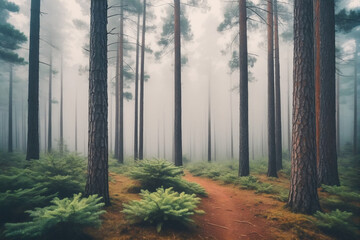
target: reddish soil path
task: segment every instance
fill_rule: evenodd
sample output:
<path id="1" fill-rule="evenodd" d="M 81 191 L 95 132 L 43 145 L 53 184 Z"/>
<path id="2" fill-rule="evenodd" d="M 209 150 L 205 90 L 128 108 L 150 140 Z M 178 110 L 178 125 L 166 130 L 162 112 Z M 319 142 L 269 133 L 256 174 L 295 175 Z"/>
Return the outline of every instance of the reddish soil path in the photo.
<path id="1" fill-rule="evenodd" d="M 205 215 L 195 217 L 196 222 L 199 226 L 200 235 L 204 237 L 203 239 L 233 240 L 242 239 L 249 239 L 253 240 L 258 239 L 276 239 L 275 235 L 272 232 L 273 228 L 270 221 L 263 217 L 266 210 L 278 206 L 276 202 L 268 198 L 265 198 L 250 191 L 242 190 L 233 186 L 225 186 L 211 180 L 186 174 L 185 179 L 189 181 L 198 183 L 205 188 L 208 194 L 208 197 L 202 199 L 201 206 L 200 208 L 206 212 Z"/>

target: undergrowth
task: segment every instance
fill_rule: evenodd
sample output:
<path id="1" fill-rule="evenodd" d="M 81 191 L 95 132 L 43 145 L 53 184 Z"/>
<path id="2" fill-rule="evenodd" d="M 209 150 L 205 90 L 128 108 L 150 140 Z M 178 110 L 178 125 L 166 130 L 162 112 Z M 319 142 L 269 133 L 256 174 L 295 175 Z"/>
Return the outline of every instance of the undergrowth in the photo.
<path id="1" fill-rule="evenodd" d="M 123 213 L 125 213 L 127 219 L 133 223 L 139 223 L 144 222 L 156 225 L 157 232 L 160 232 L 164 224 L 169 223 L 181 224 L 187 226 L 193 223 L 193 221 L 190 217 L 195 214 L 203 214 L 204 212 L 196 209 L 201 199 L 194 194 L 179 193 L 174 191 L 170 188 L 164 189 L 163 186 L 152 193 L 147 190 L 141 190 L 140 196 L 143 198 L 140 200 L 134 200 L 126 204 L 123 204 L 124 208 Z"/>

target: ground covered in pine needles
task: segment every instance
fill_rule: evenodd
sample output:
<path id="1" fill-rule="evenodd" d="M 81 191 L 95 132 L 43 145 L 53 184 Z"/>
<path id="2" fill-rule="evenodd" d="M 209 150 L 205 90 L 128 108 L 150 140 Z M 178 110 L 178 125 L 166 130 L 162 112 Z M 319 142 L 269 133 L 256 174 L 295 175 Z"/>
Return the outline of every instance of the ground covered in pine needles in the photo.
<path id="1" fill-rule="evenodd" d="M 301 214 L 293 214 L 284 208 L 284 203 L 275 199 L 273 195 L 269 194 L 257 194 L 251 190 L 244 190 L 232 185 L 224 185 L 216 181 L 200 177 L 196 177 L 186 172 L 185 180 L 198 183 L 207 191 L 209 197 L 203 197 L 199 208 L 207 213 L 203 215 L 198 215 L 194 217 L 195 223 L 194 227 L 180 228 L 177 226 L 168 226 L 158 233 L 154 227 L 141 224 L 129 224 L 122 212 L 123 207 L 122 204 L 139 198 L 138 192 L 140 188 L 139 183 L 124 176 L 119 174 L 111 173 L 110 190 L 112 205 L 106 209 L 107 213 L 102 216 L 103 223 L 100 229 L 90 228 L 86 231 L 95 239 L 113 240 L 132 239 L 200 239 L 216 239 L 220 240 L 249 239 L 333 239 L 325 235 L 314 225 L 309 217 Z M 277 180 L 274 180 L 277 184 L 286 186 L 286 178 L 281 177 Z"/>

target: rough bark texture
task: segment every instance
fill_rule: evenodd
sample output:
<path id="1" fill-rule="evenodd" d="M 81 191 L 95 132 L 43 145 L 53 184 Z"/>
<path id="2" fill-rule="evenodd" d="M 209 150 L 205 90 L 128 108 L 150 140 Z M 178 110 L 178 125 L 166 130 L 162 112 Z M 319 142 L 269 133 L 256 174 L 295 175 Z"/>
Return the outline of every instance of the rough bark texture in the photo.
<path id="1" fill-rule="evenodd" d="M 315 102 L 316 124 L 316 156 L 317 166 L 319 165 L 320 153 L 320 80 L 321 82 L 320 75 L 320 58 L 321 60 L 320 47 L 321 40 L 320 35 L 320 0 L 315 0 L 313 1 L 314 13 L 314 42 L 315 40 L 314 50 L 315 70 L 314 68 L 315 74 Z"/>
<path id="2" fill-rule="evenodd" d="M 40 0 L 32 0 L 31 3 L 30 33 L 30 39 L 29 62 L 29 70 L 28 103 L 28 124 L 27 151 L 26 158 L 27 160 L 34 159 L 39 159 L 39 45 L 40 23 Z"/>
<path id="3" fill-rule="evenodd" d="M 316 165 L 315 116 L 314 64 L 314 57 L 313 18 L 313 2 L 310 0 L 295 0 L 294 5 L 294 76 L 293 103 L 292 156 L 291 181 L 288 205 L 292 211 L 311 214 L 320 209 L 317 191 Z"/>
<path id="4" fill-rule="evenodd" d="M 61 84 L 60 101 L 60 152 L 62 153 L 64 149 L 64 145 L 63 130 L 63 58 L 61 54 Z"/>
<path id="5" fill-rule="evenodd" d="M 175 58 L 175 66 L 174 64 L 175 69 L 174 73 L 175 73 L 175 103 L 174 134 L 174 161 L 176 166 L 182 166 L 182 107 L 181 100 L 182 102 L 181 91 L 181 49 L 180 26 L 180 0 L 174 0 L 174 26 Z"/>
<path id="6" fill-rule="evenodd" d="M 208 148 L 207 146 L 208 154 L 208 162 L 211 162 L 212 160 L 212 155 L 211 142 L 212 144 L 211 137 L 211 99 L 210 94 L 211 96 L 211 80 L 209 78 L 208 100 L 208 140 Z"/>
<path id="7" fill-rule="evenodd" d="M 318 177 L 318 184 L 335 185 L 340 185 L 338 173 L 336 142 L 336 92 L 335 59 L 335 19 L 334 0 L 318 0 L 320 3 L 320 37 L 321 39 L 320 50 L 320 116 L 319 159 L 317 167 Z"/>
<path id="8" fill-rule="evenodd" d="M 283 169 L 282 164 L 282 131 L 281 110 L 281 97 L 280 74 L 280 69 L 279 46 L 279 38 L 278 23 L 278 19 L 277 0 L 274 0 L 274 29 L 275 63 L 275 134 L 276 156 L 276 166 L 277 170 Z"/>
<path id="9" fill-rule="evenodd" d="M 13 121 L 13 69 L 12 65 L 10 65 L 9 84 L 9 101 L 8 120 L 8 152 L 13 152 L 13 132 L 12 134 L 13 125 L 12 127 Z"/>
<path id="10" fill-rule="evenodd" d="M 276 160 L 276 153 L 275 130 L 275 114 L 274 91 L 274 67 L 273 34 L 273 0 L 267 0 L 267 18 L 268 24 L 267 30 L 268 38 L 268 68 L 267 66 L 268 72 L 268 171 L 267 175 L 270 177 L 277 177 Z"/>
<path id="11" fill-rule="evenodd" d="M 354 67 L 354 120 L 353 143 L 353 153 L 354 155 L 357 154 L 357 96 L 358 86 L 357 79 L 357 69 L 358 57 L 359 47 L 358 49 L 359 44 L 359 40 L 354 41 L 356 45 L 355 49 L 354 62 L 355 69 Z"/>
<path id="12" fill-rule="evenodd" d="M 138 158 L 138 105 L 139 95 L 138 97 L 139 87 L 139 49 L 140 41 L 139 43 L 140 27 L 140 14 L 138 14 L 137 23 L 137 31 L 136 50 L 136 60 L 135 79 L 135 107 L 134 126 L 134 160 L 137 160 Z"/>
<path id="13" fill-rule="evenodd" d="M 141 61 L 140 82 L 140 112 L 139 137 L 139 159 L 143 160 L 144 156 L 144 92 L 145 72 L 145 58 L 146 30 L 146 0 L 144 0 L 143 4 L 143 18 L 142 35 L 141 56 Z"/>
<path id="14" fill-rule="evenodd" d="M 85 189 L 86 195 L 97 194 L 102 197 L 106 205 L 110 205 L 108 182 L 108 132 L 107 119 L 108 115 L 107 88 L 107 9 L 108 5 L 106 0 L 91 0 L 91 7 L 90 32 L 90 53 L 89 76 L 89 131 L 88 154 L 88 171 L 86 187 Z"/>
<path id="15" fill-rule="evenodd" d="M 124 119 L 124 103 L 123 105 L 124 97 L 124 44 L 124 14 L 123 1 L 120 2 L 121 8 L 120 16 L 119 39 L 119 66 L 118 64 L 119 72 L 119 125 L 118 146 L 118 161 L 121 163 L 125 162 L 124 161 L 124 125 L 123 127 Z"/>
<path id="16" fill-rule="evenodd" d="M 239 176 L 248 176 L 250 171 L 249 170 L 249 139 L 248 116 L 248 61 L 247 38 L 247 23 L 246 0 L 239 0 L 239 37 L 240 41 L 239 50 L 240 82 L 240 116 L 239 137 L 240 135 L 239 144 Z"/>
<path id="17" fill-rule="evenodd" d="M 48 153 L 51 153 L 52 149 L 52 77 L 53 73 L 52 64 L 52 53 L 50 53 L 50 57 L 49 76 L 49 80 L 48 99 Z"/>

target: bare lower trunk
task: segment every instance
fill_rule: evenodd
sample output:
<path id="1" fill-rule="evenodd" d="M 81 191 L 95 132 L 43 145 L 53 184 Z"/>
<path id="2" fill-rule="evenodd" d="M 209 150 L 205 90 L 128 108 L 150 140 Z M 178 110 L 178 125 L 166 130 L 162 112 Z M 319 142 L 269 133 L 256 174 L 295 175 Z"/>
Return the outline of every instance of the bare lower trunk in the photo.
<path id="1" fill-rule="evenodd" d="M 137 160 L 139 151 L 138 150 L 138 105 L 139 95 L 138 97 L 139 87 L 139 49 L 140 41 L 139 43 L 140 27 L 140 14 L 138 14 L 137 23 L 137 32 L 136 51 L 136 60 L 135 79 L 135 107 L 134 126 L 134 160 Z"/>
<path id="2" fill-rule="evenodd" d="M 322 184 L 331 185 L 340 185 L 338 170 L 336 144 L 336 94 L 335 59 L 335 19 L 334 0 L 316 0 L 320 2 L 320 36 L 321 40 L 320 49 L 320 111 L 320 127 L 319 150 L 320 154 L 317 168 L 318 176 L 318 185 Z"/>
<path id="3" fill-rule="evenodd" d="M 176 166 L 182 166 L 182 109 L 181 98 L 182 100 L 181 93 L 181 54 L 180 21 L 180 0 L 174 0 L 174 32 L 175 38 L 174 36 L 175 48 L 175 66 L 174 64 L 175 70 L 174 72 L 175 76 L 175 102 L 174 100 L 175 105 L 174 130 L 174 161 Z"/>
<path id="4" fill-rule="evenodd" d="M 212 160 L 212 147 L 211 142 L 212 144 L 211 135 L 211 95 L 211 79 L 209 78 L 208 96 L 208 162 L 211 162 Z"/>
<path id="5" fill-rule="evenodd" d="M 139 136 L 139 159 L 143 160 L 144 156 L 144 92 L 145 72 L 145 58 L 146 30 L 146 0 L 143 0 L 143 18 L 142 35 L 141 56 L 141 61 L 140 82 L 140 115 Z"/>
<path id="6" fill-rule="evenodd" d="M 108 182 L 108 128 L 107 124 L 108 116 L 107 83 L 107 8 L 108 10 L 107 0 L 91 0 L 91 7 L 90 34 L 90 53 L 89 76 L 89 131 L 88 154 L 88 173 L 85 191 L 86 195 L 98 194 L 102 199 L 106 205 L 110 205 Z"/>
<path id="7" fill-rule="evenodd" d="M 295 0 L 294 7 L 294 69 L 293 112 L 292 146 L 292 156 L 291 181 L 288 205 L 292 211 L 297 212 L 311 214 L 320 209 L 317 191 L 316 160 L 315 103 L 314 74 L 314 57 L 313 18 L 313 4 L 312 0 Z"/>
<path id="8" fill-rule="evenodd" d="M 124 64 L 124 15 L 123 17 L 124 12 L 123 1 L 121 1 L 120 23 L 119 44 L 119 71 L 120 75 L 119 76 L 119 126 L 118 147 L 118 161 L 121 163 L 125 162 L 124 161 L 124 128 L 123 124 L 124 120 L 124 103 L 123 105 L 124 97 Z"/>
<path id="9" fill-rule="evenodd" d="M 40 23 L 40 0 L 32 0 L 31 3 L 30 31 L 30 39 L 29 62 L 29 73 L 28 77 L 29 81 L 28 92 L 28 124 L 27 151 L 26 158 L 27 160 L 34 159 L 39 159 L 39 45 Z"/>
<path id="10" fill-rule="evenodd" d="M 247 19 L 246 4 L 246 0 L 239 0 L 239 40 L 240 38 L 239 50 L 240 82 L 240 107 L 239 114 L 240 112 L 239 132 L 240 130 L 239 137 L 240 135 L 239 144 L 239 169 L 238 176 L 248 176 L 250 172 L 249 167 L 249 136 L 248 113 L 248 61 L 247 38 Z"/>
<path id="11" fill-rule="evenodd" d="M 267 16 L 268 24 L 268 68 L 267 66 L 268 72 L 268 171 L 267 175 L 270 177 L 277 177 L 276 158 L 276 153 L 275 130 L 275 116 L 274 93 L 274 74 L 273 39 L 273 3 L 272 5 L 273 0 L 267 0 L 267 10 L 268 18 Z"/>
<path id="12" fill-rule="evenodd" d="M 357 69 L 358 57 L 357 57 L 359 50 L 358 51 L 359 40 L 356 40 L 355 43 L 356 44 L 354 58 L 354 67 L 355 65 L 354 72 L 354 121 L 353 142 L 353 153 L 354 155 L 357 154 L 357 93 L 358 89 L 357 84 L 358 86 L 357 79 Z"/>
<path id="13" fill-rule="evenodd" d="M 60 152 L 62 153 L 64 149 L 64 145 L 63 128 L 63 58 L 61 54 L 61 83 L 60 100 Z"/>
<path id="14" fill-rule="evenodd" d="M 51 153 L 52 149 L 52 77 L 53 73 L 52 64 L 52 53 L 50 53 L 50 60 L 49 79 L 49 88 L 48 92 L 49 96 L 48 101 L 48 138 L 48 152 Z"/>
<path id="15" fill-rule="evenodd" d="M 282 132 L 281 109 L 281 97 L 280 74 L 279 42 L 278 19 L 277 0 L 274 0 L 274 26 L 275 60 L 275 134 L 276 156 L 276 166 L 277 170 L 283 169 L 282 164 Z"/>
<path id="16" fill-rule="evenodd" d="M 12 65 L 10 65 L 10 69 L 9 84 L 9 98 L 8 123 L 8 152 L 13 152 L 13 131 L 12 133 L 13 125 L 12 127 L 13 121 L 13 81 L 13 69 Z"/>

